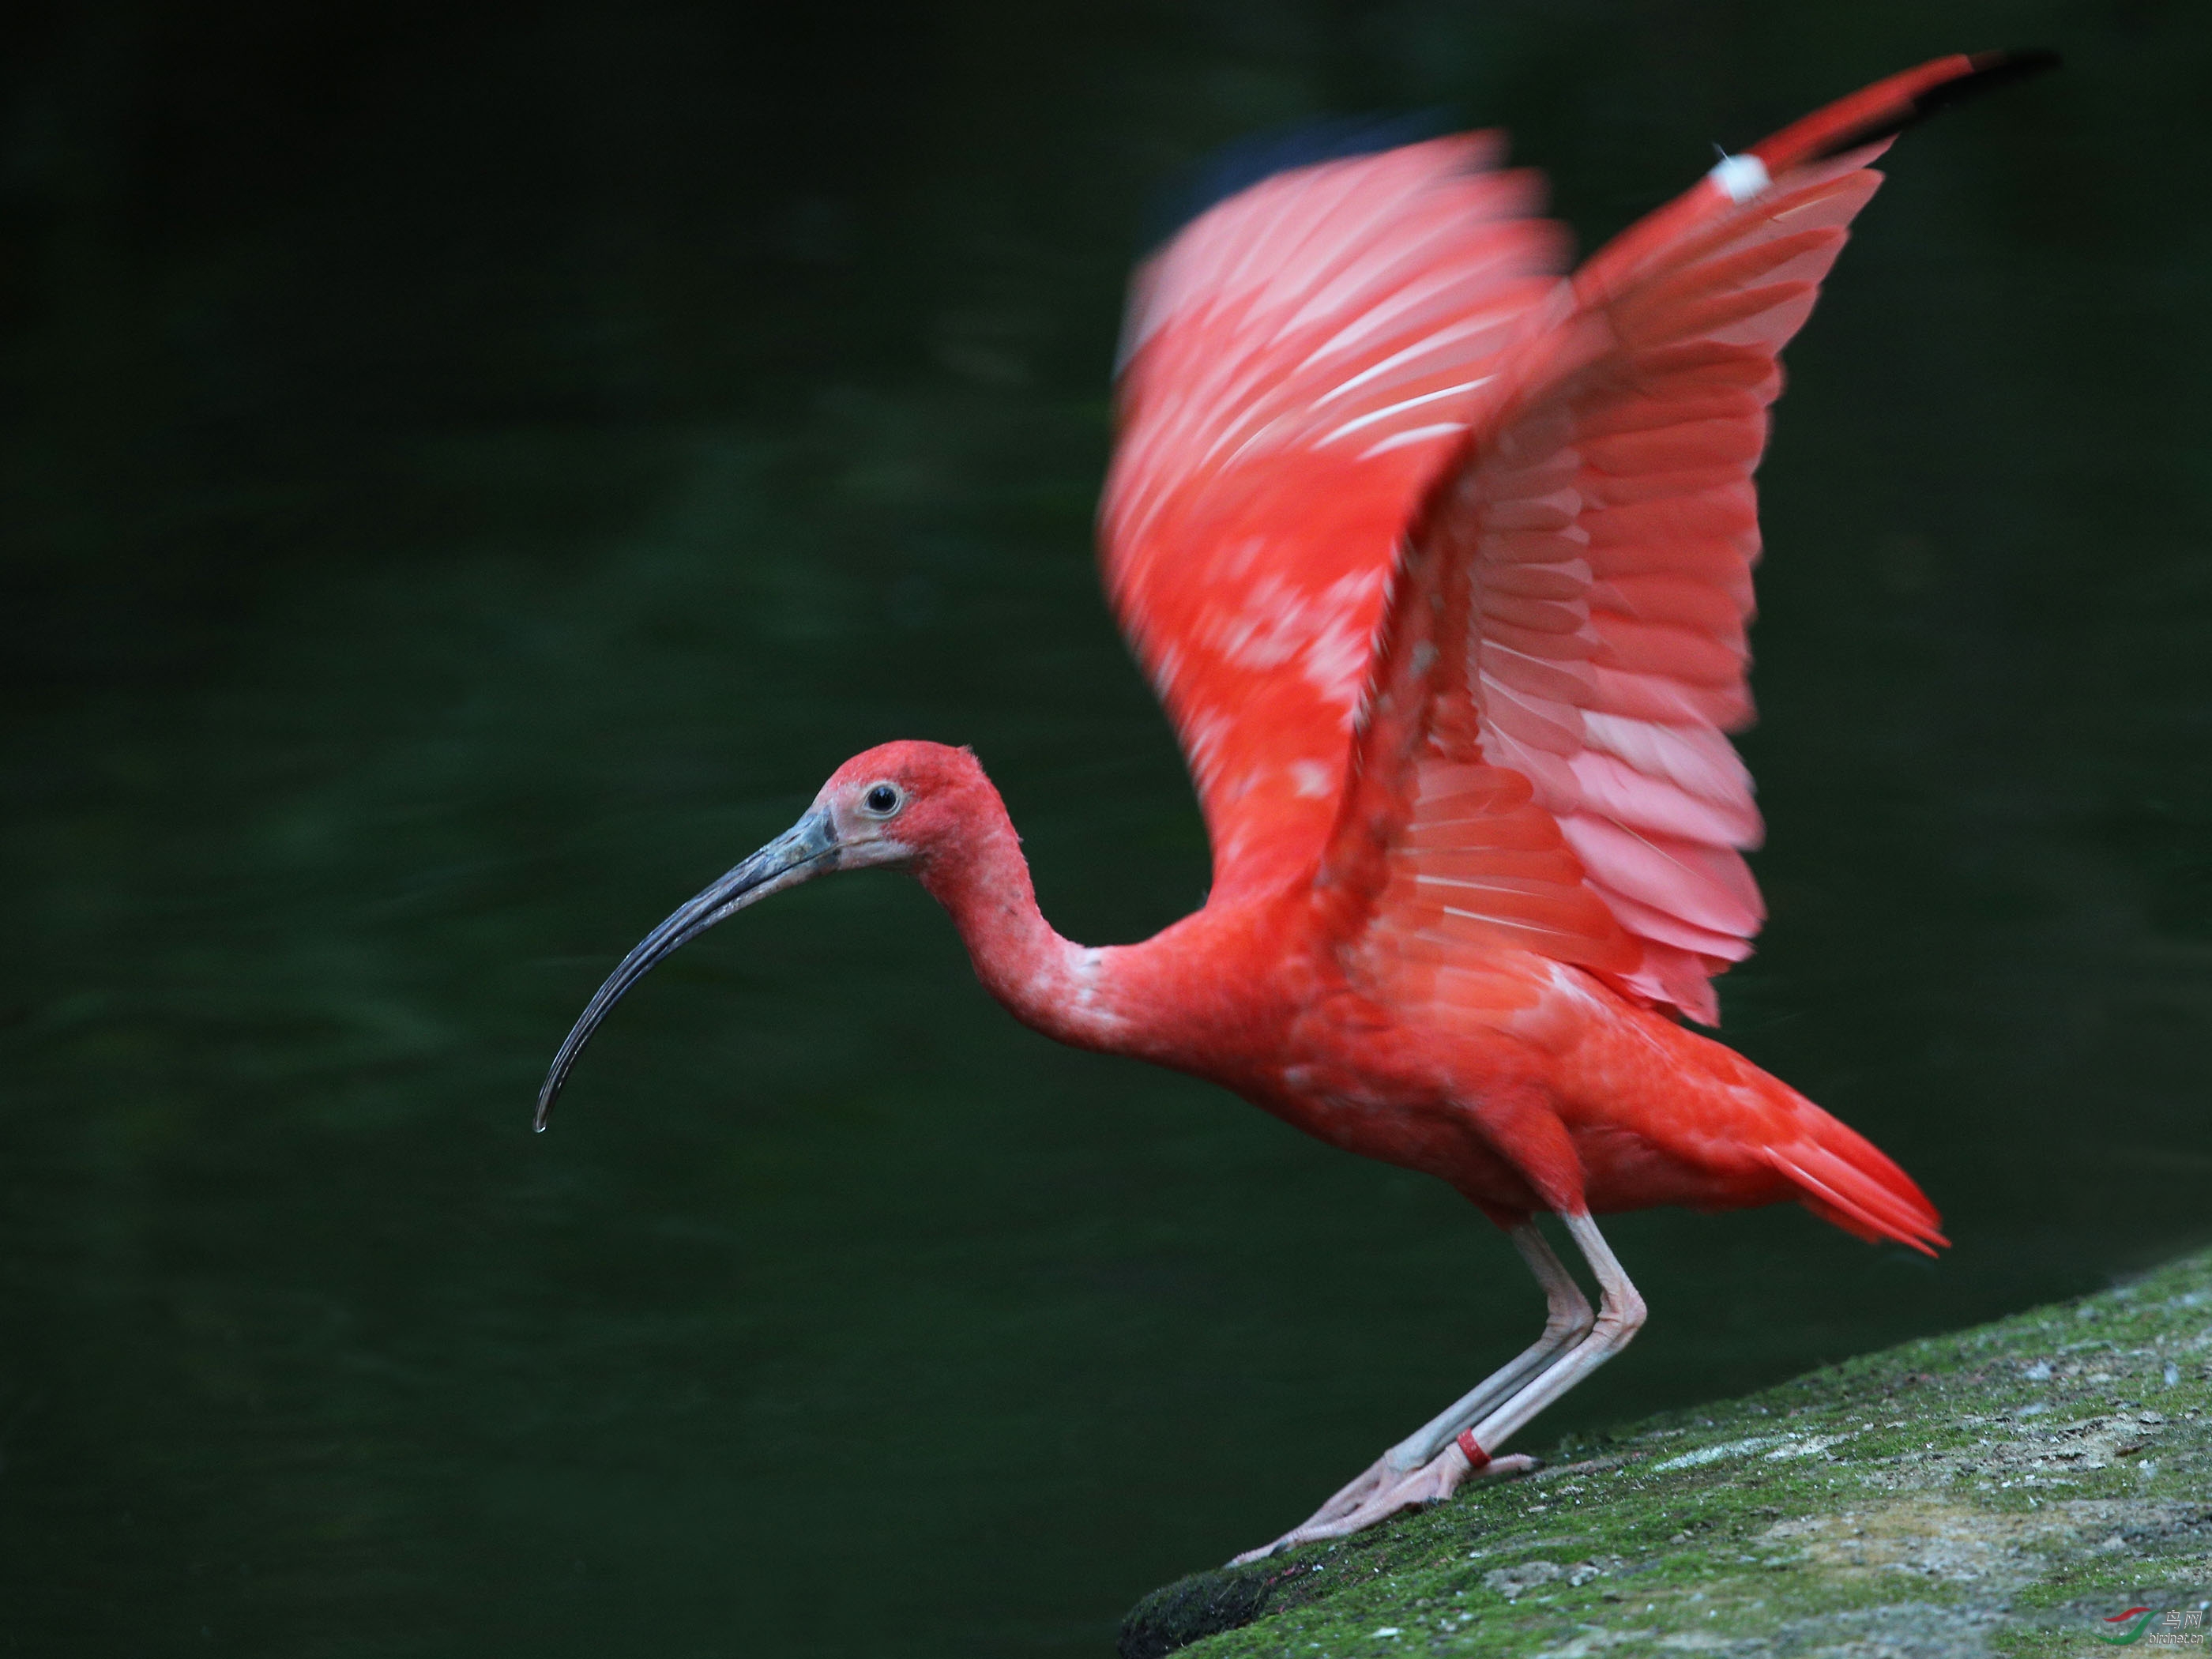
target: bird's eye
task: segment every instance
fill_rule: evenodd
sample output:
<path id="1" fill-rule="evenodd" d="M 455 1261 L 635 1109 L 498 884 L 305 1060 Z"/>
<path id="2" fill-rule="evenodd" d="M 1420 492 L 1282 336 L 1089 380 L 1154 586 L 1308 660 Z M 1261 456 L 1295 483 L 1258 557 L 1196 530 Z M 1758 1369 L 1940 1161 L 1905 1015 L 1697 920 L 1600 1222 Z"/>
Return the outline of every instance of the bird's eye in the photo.
<path id="1" fill-rule="evenodd" d="M 902 802 L 902 794 L 896 787 L 888 782 L 879 782 L 870 788 L 864 796 L 863 805 L 868 811 L 878 816 L 889 817 L 897 810 Z"/>

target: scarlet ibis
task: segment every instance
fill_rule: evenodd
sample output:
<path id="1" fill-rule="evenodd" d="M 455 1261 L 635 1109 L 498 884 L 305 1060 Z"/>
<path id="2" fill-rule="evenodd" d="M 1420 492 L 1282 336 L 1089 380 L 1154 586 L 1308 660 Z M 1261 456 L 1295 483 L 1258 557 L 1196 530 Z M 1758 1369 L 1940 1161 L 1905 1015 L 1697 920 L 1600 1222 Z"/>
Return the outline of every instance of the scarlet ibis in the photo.
<path id="1" fill-rule="evenodd" d="M 617 999 L 672 951 L 751 903 L 823 873 L 880 866 L 908 870 L 951 915 L 982 983 L 1019 1020 L 1070 1045 L 1146 1059 L 1211 1079 L 1334 1146 L 1441 1177 L 1507 1232 L 1548 1300 L 1534 1343 L 1386 1453 L 1272 1548 L 1346 1534 L 1461 1485 L 1534 1467 L 1502 1443 L 1634 1336 L 1646 1308 L 1592 1218 L 1665 1203 L 1715 1211 L 1792 1200 L 1851 1234 L 1934 1253 L 1938 1213 L 1891 1158 L 1802 1095 L 1684 1022 L 1717 1022 L 1711 977 L 1747 955 L 1765 911 L 1742 854 L 1761 838 L 1749 776 L 1725 734 L 1748 721 L 1746 635 L 1759 537 L 1752 481 L 1781 380 L 1778 363 L 1881 177 L 1869 164 L 1917 116 L 2054 60 L 2018 53 L 1942 58 L 1871 86 L 1732 157 L 1565 276 L 1561 232 L 1539 218 L 1539 180 L 1501 168 L 1496 134 L 1453 137 L 1284 170 L 1204 212 L 1137 273 L 1119 377 L 1120 438 L 1101 512 L 1104 584 L 1181 738 L 1211 836 L 1213 880 L 1204 908 L 1140 945 L 1083 947 L 1044 921 L 1004 804 L 970 750 L 907 740 L 870 749 L 837 769 L 798 824 L 684 904 L 617 967 L 559 1048 L 537 1105 L 540 1129 L 583 1046 Z M 1596 1312 L 1534 1224 L 1556 1215 L 1597 1282 Z"/>

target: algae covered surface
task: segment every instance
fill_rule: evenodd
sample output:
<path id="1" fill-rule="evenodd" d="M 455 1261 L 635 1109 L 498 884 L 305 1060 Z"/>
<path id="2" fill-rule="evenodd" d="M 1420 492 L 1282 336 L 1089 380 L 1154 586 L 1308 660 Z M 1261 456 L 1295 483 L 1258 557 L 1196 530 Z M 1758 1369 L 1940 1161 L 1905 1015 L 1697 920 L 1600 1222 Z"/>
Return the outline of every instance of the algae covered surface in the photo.
<path id="1" fill-rule="evenodd" d="M 2212 1251 L 2096 1295 L 1853 1360 L 1728 1403 L 1656 1417 L 1596 1439 L 1565 1442 L 1538 1475 L 1464 1489 L 1453 1501 L 1333 1545 L 1310 1547 L 1244 1569 L 1196 1575 L 1147 1597 L 1123 1628 L 1123 1659 L 1179 1652 L 1195 1659 L 1400 1654 L 1553 1656 L 1655 1653 L 1890 1656 L 2081 1654 L 2112 1646 L 2203 1653 L 2212 1615 Z"/>

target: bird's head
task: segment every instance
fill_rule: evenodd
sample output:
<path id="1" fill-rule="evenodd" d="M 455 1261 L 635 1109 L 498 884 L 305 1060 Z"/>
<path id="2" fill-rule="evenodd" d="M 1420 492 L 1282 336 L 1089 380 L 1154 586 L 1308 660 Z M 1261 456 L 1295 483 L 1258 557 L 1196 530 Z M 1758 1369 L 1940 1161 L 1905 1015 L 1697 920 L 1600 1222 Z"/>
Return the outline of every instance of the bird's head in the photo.
<path id="1" fill-rule="evenodd" d="M 581 1050 L 617 1001 L 657 963 L 699 934 L 763 897 L 830 872 L 882 866 L 905 866 L 927 878 L 932 861 L 963 842 L 979 818 L 1003 820 L 995 793 L 972 751 L 928 742 L 900 740 L 867 750 L 838 767 L 793 828 L 743 860 L 669 916 L 630 951 L 597 992 L 559 1049 L 539 1095 L 535 1122 L 541 1130 Z"/>
<path id="2" fill-rule="evenodd" d="M 908 740 L 882 744 L 857 755 L 837 769 L 817 793 L 808 817 L 820 817 L 836 847 L 831 866 L 847 870 L 884 864 L 923 869 L 943 850 L 959 845 L 975 824 L 978 808 L 996 794 L 971 750 L 928 742 Z"/>

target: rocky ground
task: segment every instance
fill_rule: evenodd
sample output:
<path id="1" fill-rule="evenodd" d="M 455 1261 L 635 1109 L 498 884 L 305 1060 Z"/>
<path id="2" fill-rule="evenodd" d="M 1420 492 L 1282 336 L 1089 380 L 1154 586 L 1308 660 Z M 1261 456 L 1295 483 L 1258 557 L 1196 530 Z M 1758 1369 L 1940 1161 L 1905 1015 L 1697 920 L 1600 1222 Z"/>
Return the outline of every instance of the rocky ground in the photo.
<path id="1" fill-rule="evenodd" d="M 1597 1444 L 1571 1445 L 1553 1468 L 1518 1481 L 1470 1487 L 1448 1504 L 1332 1546 L 1311 1547 L 1249 1568 L 1199 1574 L 1149 1595 L 1124 1625 L 1122 1659 L 1243 1659 L 1437 1654 L 1557 1659 L 1665 1652 L 1879 1659 L 2102 1652 L 2105 1644 L 2202 1654 L 2212 1627 L 2212 1253 L 2204 1253 L 2106 1292 L 1856 1360 L 1741 1400 L 1651 1419 Z"/>

